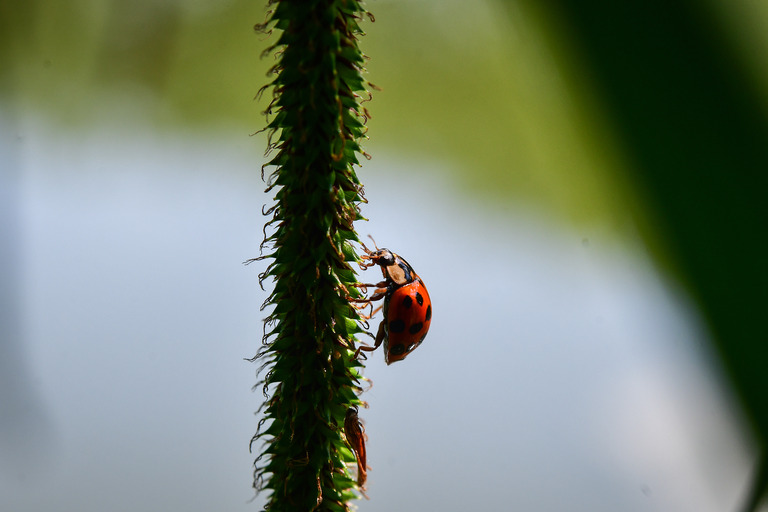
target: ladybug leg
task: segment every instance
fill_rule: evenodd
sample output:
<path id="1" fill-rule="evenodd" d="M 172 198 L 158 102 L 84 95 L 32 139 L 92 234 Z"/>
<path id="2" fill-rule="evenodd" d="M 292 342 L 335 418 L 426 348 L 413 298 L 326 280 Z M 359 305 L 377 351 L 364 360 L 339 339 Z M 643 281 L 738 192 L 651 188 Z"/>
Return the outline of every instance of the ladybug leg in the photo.
<path id="1" fill-rule="evenodd" d="M 380 346 L 385 337 L 386 333 L 386 326 L 385 321 L 382 321 L 379 326 L 379 328 L 375 340 L 373 348 L 370 350 L 374 350 Z"/>
<path id="2" fill-rule="evenodd" d="M 386 288 L 377 288 L 374 293 L 368 300 L 371 301 L 375 301 L 380 300 L 386 296 L 388 289 Z"/>
<path id="3" fill-rule="evenodd" d="M 351 286 L 365 289 L 364 293 L 367 293 L 367 286 L 373 286 L 377 287 L 374 293 L 371 297 L 355 298 L 350 296 L 348 290 L 345 298 L 351 305 L 357 309 L 363 309 L 369 305 L 373 301 L 379 300 L 385 296 L 387 289 L 379 286 L 386 285 L 386 281 L 381 283 L 373 284 L 356 283 Z M 358 308 L 357 304 L 362 304 L 362 306 Z"/>
<path id="4" fill-rule="evenodd" d="M 372 310 L 369 314 L 365 315 L 361 315 L 361 317 L 365 320 L 370 320 L 376 313 L 382 309 L 383 305 L 379 305 L 377 308 L 373 309 Z M 372 303 L 371 306 L 372 308 Z"/>
<path id="5" fill-rule="evenodd" d="M 378 288 L 382 288 L 387 286 L 387 282 L 386 280 L 375 284 L 365 283 L 356 283 L 352 284 L 353 287 L 362 288 L 374 287 Z"/>
<path id="6" fill-rule="evenodd" d="M 359 346 L 354 355 L 354 359 L 357 359 L 361 351 L 368 351 L 366 352 L 374 351 L 380 346 L 383 341 L 386 334 L 385 326 L 385 322 L 383 320 L 379 326 L 376 338 L 375 339 L 374 346 L 372 347 L 364 345 Z"/>
<path id="7" fill-rule="evenodd" d="M 360 304 L 356 304 L 354 303 L 350 304 L 351 306 L 359 312 L 370 306 L 373 309 L 373 305 L 369 302 L 365 302 L 367 303 Z M 362 313 L 358 313 L 360 317 L 364 320 L 367 320 L 371 317 Z M 367 330 L 367 325 L 365 327 Z"/>
<path id="8" fill-rule="evenodd" d="M 376 263 L 372 261 L 368 262 L 360 262 L 359 264 L 359 268 L 360 266 L 361 270 L 365 270 L 376 265 Z M 366 259 L 370 260 L 371 258 L 367 256 L 363 256 L 362 259 Z"/>
<path id="9" fill-rule="evenodd" d="M 366 304 L 375 301 L 380 300 L 385 297 L 387 292 L 387 288 L 377 288 L 374 293 L 371 297 L 358 299 L 354 298 L 348 298 L 349 302 L 366 303 Z"/>

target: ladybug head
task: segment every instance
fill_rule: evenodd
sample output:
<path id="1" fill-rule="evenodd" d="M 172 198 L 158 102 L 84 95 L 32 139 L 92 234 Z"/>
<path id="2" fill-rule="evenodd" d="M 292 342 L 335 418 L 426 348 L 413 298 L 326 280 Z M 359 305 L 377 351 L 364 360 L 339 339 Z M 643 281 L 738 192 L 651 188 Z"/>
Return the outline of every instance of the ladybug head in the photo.
<path id="1" fill-rule="evenodd" d="M 383 248 L 385 249 L 379 249 L 375 251 L 370 254 L 370 259 L 375 263 L 381 266 L 387 266 L 394 265 L 395 261 L 395 255 L 389 249 Z"/>
<path id="2" fill-rule="evenodd" d="M 369 235 L 374 244 L 375 250 L 371 250 L 364 244 L 360 242 L 363 248 L 367 254 L 363 256 L 363 259 L 369 259 L 372 263 L 364 266 L 368 267 L 376 264 L 385 267 L 395 264 L 396 255 L 389 250 L 385 248 L 380 249 L 376 244 L 375 240 Z"/>

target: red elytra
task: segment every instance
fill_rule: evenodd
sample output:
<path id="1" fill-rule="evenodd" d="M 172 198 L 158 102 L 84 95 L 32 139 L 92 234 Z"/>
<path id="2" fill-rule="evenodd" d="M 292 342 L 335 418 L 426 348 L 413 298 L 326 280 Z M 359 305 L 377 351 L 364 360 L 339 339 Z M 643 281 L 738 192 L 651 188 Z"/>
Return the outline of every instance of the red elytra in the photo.
<path id="1" fill-rule="evenodd" d="M 378 264 L 381 267 L 384 281 L 373 285 L 359 285 L 364 287 L 373 286 L 377 288 L 370 298 L 356 301 L 367 303 L 383 299 L 383 320 L 379 327 L 373 347 L 362 346 L 357 350 L 372 351 L 384 342 L 385 361 L 388 365 L 394 362 L 402 360 L 422 343 L 430 327 L 432 314 L 431 300 L 424 283 L 405 259 L 387 249 L 377 249 L 373 252 L 362 244 L 367 254 L 362 257 L 371 263 L 362 263 L 361 268 L 365 269 Z"/>

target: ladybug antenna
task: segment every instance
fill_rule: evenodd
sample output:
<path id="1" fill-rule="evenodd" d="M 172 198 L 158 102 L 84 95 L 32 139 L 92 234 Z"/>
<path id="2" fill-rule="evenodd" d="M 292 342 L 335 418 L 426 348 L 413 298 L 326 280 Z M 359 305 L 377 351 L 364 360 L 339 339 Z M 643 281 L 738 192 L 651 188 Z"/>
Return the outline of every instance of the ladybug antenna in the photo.
<path id="1" fill-rule="evenodd" d="M 363 248 L 368 254 L 370 254 L 374 251 L 369 250 L 365 244 L 361 241 L 359 241 L 360 244 Z M 369 234 L 368 236 L 371 240 L 373 242 L 374 246 L 378 252 L 379 249 L 375 241 L 371 235 Z M 363 256 L 364 260 L 369 258 L 367 256 Z"/>

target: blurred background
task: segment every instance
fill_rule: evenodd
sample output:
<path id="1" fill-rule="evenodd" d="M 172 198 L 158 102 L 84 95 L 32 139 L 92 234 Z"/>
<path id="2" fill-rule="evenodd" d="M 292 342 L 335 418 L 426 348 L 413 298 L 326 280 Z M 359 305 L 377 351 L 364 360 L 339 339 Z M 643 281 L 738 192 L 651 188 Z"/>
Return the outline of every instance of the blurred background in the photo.
<path id="1" fill-rule="evenodd" d="M 365 150 L 374 157 L 358 170 L 368 199 L 358 231 L 406 257 L 426 282 L 434 304 L 434 321 L 427 341 L 403 363 L 387 367 L 378 351 L 367 362 L 369 409 L 361 412 L 369 437 L 369 498 L 357 503 L 361 511 L 408 510 L 737 511 L 746 498 L 765 431 L 765 350 L 765 241 L 765 109 L 768 96 L 768 4 L 739 0 L 688 3 L 531 1 L 377 0 L 367 4 L 377 22 L 363 22 L 369 79 L 383 90 L 374 94 Z M 243 360 L 259 350 L 261 335 L 259 268 L 240 263 L 258 254 L 266 195 L 259 175 L 267 138 L 260 134 L 266 100 L 253 100 L 274 57 L 258 58 L 273 40 L 251 29 L 267 16 L 263 3 L 228 0 L 216 2 L 75 0 L 68 2 L 0 2 L 0 511 L 258 511 L 263 499 L 252 494 L 249 442 L 256 428 L 261 392 L 252 392 L 256 366 Z"/>

